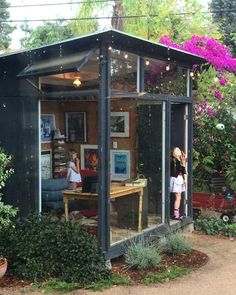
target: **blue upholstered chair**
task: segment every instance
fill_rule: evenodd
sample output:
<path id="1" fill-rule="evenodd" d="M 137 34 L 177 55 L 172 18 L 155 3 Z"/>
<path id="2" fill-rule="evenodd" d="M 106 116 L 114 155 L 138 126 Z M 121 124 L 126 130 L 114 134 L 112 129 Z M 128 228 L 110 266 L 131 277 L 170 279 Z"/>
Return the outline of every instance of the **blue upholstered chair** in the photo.
<path id="1" fill-rule="evenodd" d="M 68 180 L 65 178 L 59 178 L 57 179 L 42 179 L 42 202 L 43 208 L 52 209 L 63 209 L 63 196 L 62 191 L 68 188 Z"/>

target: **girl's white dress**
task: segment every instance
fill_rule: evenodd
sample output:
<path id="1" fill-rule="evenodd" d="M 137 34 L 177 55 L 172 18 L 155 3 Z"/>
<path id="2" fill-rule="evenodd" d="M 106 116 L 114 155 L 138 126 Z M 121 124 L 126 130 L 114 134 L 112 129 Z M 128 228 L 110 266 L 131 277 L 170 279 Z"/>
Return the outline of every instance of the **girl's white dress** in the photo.
<path id="1" fill-rule="evenodd" d="M 81 177 L 80 173 L 75 172 L 72 168 L 74 168 L 75 170 L 76 167 L 74 162 L 70 161 L 68 163 L 67 178 L 69 182 L 73 182 L 80 183 L 81 181 Z"/>

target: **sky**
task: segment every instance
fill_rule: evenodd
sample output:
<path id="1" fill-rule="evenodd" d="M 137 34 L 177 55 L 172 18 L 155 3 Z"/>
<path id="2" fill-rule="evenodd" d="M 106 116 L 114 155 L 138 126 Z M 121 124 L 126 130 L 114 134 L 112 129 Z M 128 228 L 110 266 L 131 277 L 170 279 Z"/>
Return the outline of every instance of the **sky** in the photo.
<path id="1" fill-rule="evenodd" d="M 87 1 L 85 0 L 33 0 L 35 1 L 29 0 L 8 0 L 9 4 L 12 6 L 39 4 L 47 4 L 72 3 L 70 4 L 55 5 L 47 6 L 27 7 L 21 6 L 23 7 L 15 7 L 9 8 L 10 16 L 10 20 L 24 20 L 35 19 L 39 20 L 42 19 L 69 18 L 73 18 L 79 10 L 80 4 L 74 2 Z M 12 34 L 12 38 L 11 49 L 15 50 L 20 49 L 20 40 L 24 35 L 20 28 L 20 23 L 13 23 L 17 28 Z M 29 22 L 29 27 L 34 28 L 43 23 L 41 22 Z M 208 0 L 199 0 L 202 4 L 207 6 Z M 102 26 L 105 27 L 107 23 L 103 23 Z M 130 1 L 136 1 L 132 0 Z"/>
<path id="2" fill-rule="evenodd" d="M 68 4 L 66 5 L 49 6 L 27 7 L 15 7 L 9 8 L 10 16 L 11 20 L 43 19 L 58 18 L 70 18 L 74 16 L 79 8 L 79 4 Z M 29 0 L 8 0 L 11 6 L 39 4 L 53 3 L 54 4 L 69 2 L 78 2 L 80 1 L 68 0 L 33 0 L 35 1 Z M 20 23 L 12 23 L 17 26 L 17 29 L 13 32 L 12 36 L 12 40 L 11 49 L 20 49 L 20 40 L 24 35 L 20 28 Z M 29 22 L 29 27 L 34 28 L 43 23 L 41 22 Z"/>

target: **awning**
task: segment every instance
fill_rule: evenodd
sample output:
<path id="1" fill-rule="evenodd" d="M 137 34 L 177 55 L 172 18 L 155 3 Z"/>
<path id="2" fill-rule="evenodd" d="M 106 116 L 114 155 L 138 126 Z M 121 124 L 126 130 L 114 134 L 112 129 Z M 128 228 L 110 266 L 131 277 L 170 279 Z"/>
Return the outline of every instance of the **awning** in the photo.
<path id="1" fill-rule="evenodd" d="M 43 61 L 41 62 L 37 62 L 33 63 L 22 70 L 17 76 L 18 77 L 23 78 L 36 77 L 56 74 L 74 71 L 80 71 L 81 68 L 87 63 L 89 59 L 94 53 L 97 49 L 98 48 L 94 48 L 94 49 L 86 51 L 81 52 L 76 54 L 64 56 L 64 57 L 51 58 Z"/>

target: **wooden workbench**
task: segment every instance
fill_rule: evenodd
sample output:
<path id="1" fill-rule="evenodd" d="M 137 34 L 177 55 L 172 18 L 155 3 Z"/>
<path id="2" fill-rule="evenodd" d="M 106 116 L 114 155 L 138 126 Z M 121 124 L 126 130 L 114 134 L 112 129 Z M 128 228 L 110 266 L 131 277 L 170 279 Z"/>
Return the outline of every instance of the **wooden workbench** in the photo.
<path id="1" fill-rule="evenodd" d="M 115 183 L 115 184 L 112 183 L 110 191 L 110 199 L 113 199 L 121 197 L 129 196 L 135 193 L 137 193 L 139 198 L 138 213 L 138 232 L 141 232 L 142 226 L 142 212 L 143 194 L 143 190 L 144 186 L 126 186 L 119 184 Z M 68 220 L 68 204 L 69 200 L 77 199 L 86 200 L 93 200 L 97 201 L 98 199 L 98 194 L 96 193 L 82 193 L 81 188 L 78 189 L 74 191 L 68 190 L 63 191 L 63 196 L 65 215 L 66 220 Z"/>

